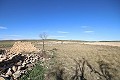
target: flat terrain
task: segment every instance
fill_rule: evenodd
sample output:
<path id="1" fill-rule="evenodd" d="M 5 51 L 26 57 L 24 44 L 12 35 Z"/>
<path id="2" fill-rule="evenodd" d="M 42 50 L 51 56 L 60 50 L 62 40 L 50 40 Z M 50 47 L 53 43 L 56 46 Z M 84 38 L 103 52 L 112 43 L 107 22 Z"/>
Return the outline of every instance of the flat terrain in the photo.
<path id="1" fill-rule="evenodd" d="M 115 80 L 119 80 L 120 78 L 120 59 L 119 61 L 120 55 L 120 47 L 118 47 L 119 45 L 117 46 L 113 44 L 118 44 L 118 42 L 102 42 L 98 44 L 94 43 L 92 45 L 87 43 L 87 44 L 79 42 L 75 43 L 69 43 L 57 44 L 49 45 L 49 44 L 47 45 L 46 43 L 45 48 L 48 50 L 52 50 L 50 49 L 56 48 L 57 50 L 56 56 L 57 60 L 58 63 L 62 63 L 62 65 L 65 69 L 68 74 L 72 74 L 74 73 L 75 65 L 76 65 L 74 60 L 72 59 L 81 60 L 83 58 L 87 60 L 92 66 L 93 67 L 97 70 L 100 71 L 98 62 L 103 61 L 107 64 L 109 65 L 110 74 L 114 77 Z M 91 77 L 91 76 L 86 77 L 89 78 L 86 80 L 97 80 L 92 78 Z M 43 48 L 39 45 L 36 45 L 36 47 L 41 48 Z"/>
<path id="2" fill-rule="evenodd" d="M 119 46 L 120 48 L 120 42 L 86 42 L 85 44 L 98 45 L 102 45 L 115 46 Z"/>
<path id="3" fill-rule="evenodd" d="M 104 61 L 105 63 L 109 65 L 110 74 L 111 74 L 113 78 L 114 76 L 114 80 L 119 80 L 120 78 L 120 58 L 119 60 L 120 56 L 120 42 L 93 42 L 95 43 L 91 42 L 70 42 L 54 41 L 50 42 L 52 41 L 47 42 L 49 41 L 47 41 L 45 45 L 45 49 L 47 50 L 51 50 L 56 48 L 57 50 L 55 54 L 56 56 L 57 63 L 61 63 L 61 65 L 65 68 L 65 72 L 68 74 L 72 75 L 74 73 L 75 65 L 76 65 L 74 59 L 79 60 L 81 60 L 83 58 L 89 62 L 92 66 L 93 67 L 97 70 L 100 71 L 98 62 L 100 61 Z M 32 42 L 35 46 L 36 47 L 40 49 L 42 48 L 42 43 L 38 41 L 33 41 L 35 42 Z M 89 76 L 88 75 L 87 80 L 94 80 L 96 79 L 92 79 L 94 78 Z M 4 43 L 0 44 L 0 45 L 4 44 L 5 45 Z M 11 45 L 13 44 L 12 42 Z"/>

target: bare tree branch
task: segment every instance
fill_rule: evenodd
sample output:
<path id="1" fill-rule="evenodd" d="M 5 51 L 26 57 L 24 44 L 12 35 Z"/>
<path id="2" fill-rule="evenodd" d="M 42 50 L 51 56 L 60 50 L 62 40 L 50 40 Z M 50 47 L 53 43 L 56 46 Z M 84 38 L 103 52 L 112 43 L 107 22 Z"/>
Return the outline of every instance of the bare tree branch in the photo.
<path id="1" fill-rule="evenodd" d="M 44 32 L 38 36 L 42 39 L 42 41 L 43 45 L 42 43 L 43 47 L 42 51 L 45 51 L 45 40 L 46 40 L 48 36 L 47 33 Z"/>

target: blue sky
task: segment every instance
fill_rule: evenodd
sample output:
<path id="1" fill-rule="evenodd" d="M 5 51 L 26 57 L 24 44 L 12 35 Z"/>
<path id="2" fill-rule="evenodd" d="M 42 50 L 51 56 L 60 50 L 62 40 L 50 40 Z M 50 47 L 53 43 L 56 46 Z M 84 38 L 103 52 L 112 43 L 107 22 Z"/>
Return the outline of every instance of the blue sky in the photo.
<path id="1" fill-rule="evenodd" d="M 39 34 L 45 32 L 49 35 L 48 38 L 55 39 L 61 39 L 80 40 L 120 40 L 120 0 L 0 0 L 0 40 L 7 39 L 39 39 Z"/>

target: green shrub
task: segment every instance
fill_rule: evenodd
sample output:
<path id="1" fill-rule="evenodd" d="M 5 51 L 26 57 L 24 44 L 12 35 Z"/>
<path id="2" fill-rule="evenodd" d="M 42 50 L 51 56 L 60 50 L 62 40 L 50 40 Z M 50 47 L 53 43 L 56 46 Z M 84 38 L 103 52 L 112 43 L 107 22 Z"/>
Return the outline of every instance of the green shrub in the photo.
<path id="1" fill-rule="evenodd" d="M 37 64 L 36 65 L 32 70 L 28 70 L 26 74 L 22 76 L 19 80 L 44 80 L 44 70 L 42 66 L 40 65 L 41 63 L 40 62 Z"/>

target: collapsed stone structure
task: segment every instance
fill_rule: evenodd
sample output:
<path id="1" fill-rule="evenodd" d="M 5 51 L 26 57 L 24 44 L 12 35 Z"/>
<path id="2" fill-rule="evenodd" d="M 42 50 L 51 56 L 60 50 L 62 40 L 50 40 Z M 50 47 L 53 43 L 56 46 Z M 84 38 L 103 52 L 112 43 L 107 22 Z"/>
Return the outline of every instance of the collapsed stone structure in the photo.
<path id="1" fill-rule="evenodd" d="M 0 77 L 5 78 L 9 80 L 17 80 L 21 75 L 26 73 L 28 69 L 29 70 L 33 68 L 31 67 L 34 67 L 37 61 L 44 61 L 44 60 L 43 56 L 42 58 L 40 54 L 15 54 L 11 55 L 13 54 L 9 55 L 12 57 L 8 57 L 8 55 L 6 54 L 2 54 L 0 60 Z"/>
<path id="2" fill-rule="evenodd" d="M 10 50 L 10 53 L 17 53 L 26 52 L 30 52 L 37 51 L 38 53 L 39 49 L 38 49 L 30 42 L 25 42 L 17 41 L 19 42 L 15 42 L 13 46 Z"/>
<path id="3" fill-rule="evenodd" d="M 8 79 L 9 80 L 17 80 L 21 75 L 26 73 L 27 71 L 28 70 L 33 68 L 36 63 L 36 62 L 41 61 L 41 62 L 45 60 L 45 59 L 42 55 L 41 57 L 41 53 L 40 50 L 35 47 L 29 42 L 23 42 L 17 41 L 19 42 L 15 42 L 15 43 L 11 49 L 9 50 L 4 50 L 2 49 L 0 53 L 1 53 L 0 56 L 0 79 L 4 80 Z M 23 54 L 22 53 L 22 52 L 27 52 Z"/>

